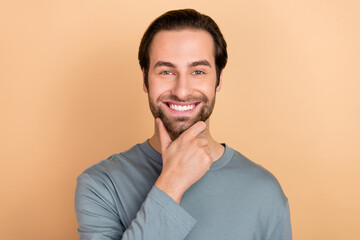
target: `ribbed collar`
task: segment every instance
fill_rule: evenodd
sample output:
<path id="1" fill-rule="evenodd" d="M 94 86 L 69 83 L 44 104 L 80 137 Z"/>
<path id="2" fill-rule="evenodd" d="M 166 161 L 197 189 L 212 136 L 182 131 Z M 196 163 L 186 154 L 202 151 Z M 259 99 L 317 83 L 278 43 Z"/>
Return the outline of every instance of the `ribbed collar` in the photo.
<path id="1" fill-rule="evenodd" d="M 221 158 L 214 162 L 212 164 L 209 170 L 209 171 L 213 171 L 221 168 L 227 164 L 232 158 L 234 153 L 234 150 L 230 147 L 228 146 L 224 143 L 221 144 L 225 147 L 225 150 Z M 149 144 L 147 140 L 146 141 L 140 144 L 140 147 L 145 153 L 147 155 L 153 160 L 160 164 L 162 164 L 162 156 Z"/>

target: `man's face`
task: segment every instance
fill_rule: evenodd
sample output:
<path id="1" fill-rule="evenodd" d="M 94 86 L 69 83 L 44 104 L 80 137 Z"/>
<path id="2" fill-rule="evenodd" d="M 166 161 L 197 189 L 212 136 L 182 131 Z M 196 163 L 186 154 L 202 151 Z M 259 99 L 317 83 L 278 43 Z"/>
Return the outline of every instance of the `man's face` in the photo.
<path id="1" fill-rule="evenodd" d="M 151 44 L 149 51 L 150 60 L 148 76 L 149 90 L 144 84 L 144 91 L 148 93 L 149 103 L 153 116 L 161 118 L 170 135 L 173 140 L 177 138 L 180 134 L 198 121 L 206 121 L 211 114 L 215 103 L 215 92 L 220 90 L 221 82 L 216 88 L 216 74 L 213 39 L 209 33 L 203 30 L 184 29 L 184 30 L 161 31 L 155 35 Z"/>

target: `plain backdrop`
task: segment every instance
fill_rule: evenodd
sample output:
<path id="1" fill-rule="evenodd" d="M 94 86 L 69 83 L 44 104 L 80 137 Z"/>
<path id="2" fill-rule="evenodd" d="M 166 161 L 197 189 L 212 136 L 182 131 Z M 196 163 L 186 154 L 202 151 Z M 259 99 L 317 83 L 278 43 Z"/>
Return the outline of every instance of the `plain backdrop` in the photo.
<path id="1" fill-rule="evenodd" d="M 137 59 L 137 51 L 142 34 L 153 19 L 168 10 L 190 7 L 209 15 L 218 23 L 228 43 L 229 61 L 224 73 L 222 90 L 218 93 L 215 109 L 211 119 L 211 130 L 216 140 L 224 142 L 272 172 L 280 182 L 290 202 L 294 239 L 359 240 L 360 191 L 360 139 L 360 2 L 356 0 L 281 0 L 163 1 L 85 0 L 48 1 L 44 0 L 0 1 L 0 240 L 24 239 L 49 240 L 77 239 L 77 226 L 73 203 L 77 176 L 85 169 L 95 163 L 145 140 L 153 134 L 153 121 L 142 85 L 141 73 Z"/>

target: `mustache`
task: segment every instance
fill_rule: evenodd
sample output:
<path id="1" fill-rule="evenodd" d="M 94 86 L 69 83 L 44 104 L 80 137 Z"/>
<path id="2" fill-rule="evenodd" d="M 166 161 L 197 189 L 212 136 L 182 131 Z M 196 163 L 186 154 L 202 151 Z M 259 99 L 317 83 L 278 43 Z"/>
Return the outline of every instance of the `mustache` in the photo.
<path id="1" fill-rule="evenodd" d="M 163 95 L 158 98 L 158 101 L 166 101 L 183 102 L 207 102 L 208 100 L 208 99 L 205 95 L 193 96 L 188 96 L 182 99 L 175 95 L 171 94 L 166 94 L 168 95 Z"/>

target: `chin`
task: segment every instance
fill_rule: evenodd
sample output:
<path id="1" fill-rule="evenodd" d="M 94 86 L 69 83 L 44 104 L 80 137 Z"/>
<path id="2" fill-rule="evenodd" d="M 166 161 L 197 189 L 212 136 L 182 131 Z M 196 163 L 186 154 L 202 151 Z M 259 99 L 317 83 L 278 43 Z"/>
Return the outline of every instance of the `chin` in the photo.
<path id="1" fill-rule="evenodd" d="M 180 136 L 181 134 L 192 126 L 199 121 L 206 121 L 206 119 L 204 120 L 199 116 L 196 117 L 191 119 L 180 119 L 170 120 L 169 118 L 165 117 L 161 118 L 164 124 L 167 129 L 169 134 L 172 139 L 173 140 Z"/>

